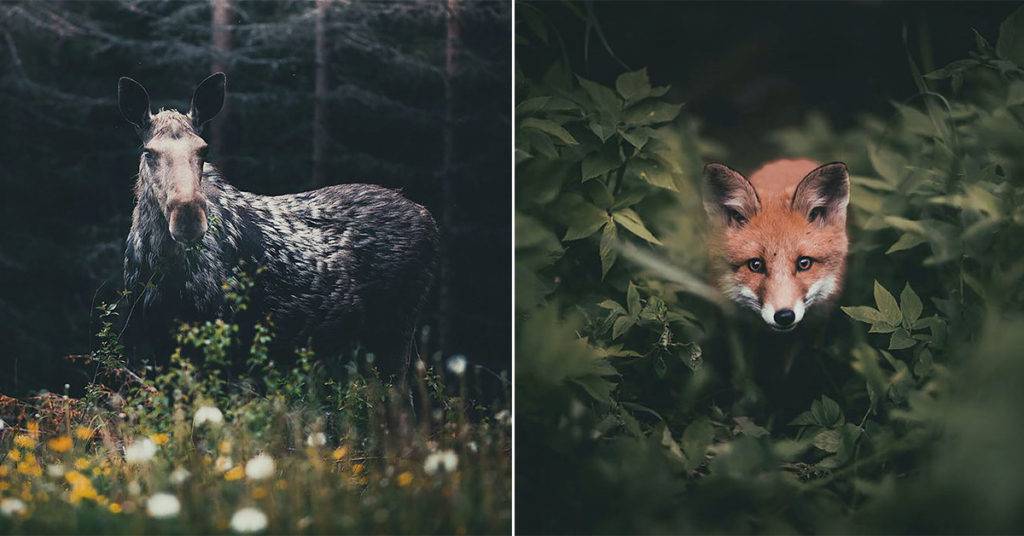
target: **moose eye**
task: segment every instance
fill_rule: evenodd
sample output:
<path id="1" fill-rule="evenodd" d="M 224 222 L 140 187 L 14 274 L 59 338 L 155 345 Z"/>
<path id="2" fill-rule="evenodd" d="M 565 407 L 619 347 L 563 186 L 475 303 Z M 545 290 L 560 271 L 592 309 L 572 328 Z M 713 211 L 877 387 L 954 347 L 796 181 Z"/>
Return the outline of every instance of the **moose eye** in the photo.
<path id="1" fill-rule="evenodd" d="M 810 269 L 813 264 L 813 260 L 809 257 L 804 256 L 799 258 L 796 265 L 798 271 L 805 271 Z"/>
<path id="2" fill-rule="evenodd" d="M 753 272 L 758 273 L 764 273 L 765 269 L 764 260 L 759 258 L 753 258 L 755 259 L 750 259 L 747 263 L 748 268 Z"/>
<path id="3" fill-rule="evenodd" d="M 144 160 L 148 163 L 150 163 L 154 160 L 155 156 L 153 152 L 149 150 L 143 150 L 142 152 L 142 156 Z"/>

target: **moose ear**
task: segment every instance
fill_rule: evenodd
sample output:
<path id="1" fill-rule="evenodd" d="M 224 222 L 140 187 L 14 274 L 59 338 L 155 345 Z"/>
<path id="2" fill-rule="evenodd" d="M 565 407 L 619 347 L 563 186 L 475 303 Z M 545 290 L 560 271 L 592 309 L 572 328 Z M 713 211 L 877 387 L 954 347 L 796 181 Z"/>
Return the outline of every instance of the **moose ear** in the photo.
<path id="1" fill-rule="evenodd" d="M 226 89 L 226 74 L 219 72 L 206 78 L 197 86 L 192 99 L 189 114 L 195 127 L 197 131 L 220 112 L 224 104 Z"/>
<path id="2" fill-rule="evenodd" d="M 713 222 L 719 221 L 731 226 L 739 227 L 743 225 L 761 209 L 759 199 L 752 185 L 743 175 L 724 165 L 716 163 L 709 163 L 704 168 L 704 206 L 709 217 Z"/>
<path id="3" fill-rule="evenodd" d="M 848 170 L 845 164 L 840 162 L 834 162 L 819 167 L 810 172 L 797 186 L 790 207 L 797 212 L 805 215 L 809 222 L 816 222 L 821 225 L 834 224 L 845 225 L 847 208 L 849 201 L 849 177 Z"/>
<path id="4" fill-rule="evenodd" d="M 124 119 L 131 123 L 141 130 L 148 126 L 151 116 L 149 95 L 143 86 L 138 82 L 130 78 L 124 77 L 120 77 L 118 84 L 118 104 L 120 112 Z"/>

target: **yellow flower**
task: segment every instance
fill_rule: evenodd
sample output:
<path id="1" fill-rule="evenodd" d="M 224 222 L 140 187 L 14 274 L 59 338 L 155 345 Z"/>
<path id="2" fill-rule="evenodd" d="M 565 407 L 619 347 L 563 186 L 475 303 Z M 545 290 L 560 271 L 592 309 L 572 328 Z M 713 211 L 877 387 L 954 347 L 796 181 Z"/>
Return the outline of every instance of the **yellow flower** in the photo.
<path id="1" fill-rule="evenodd" d="M 30 453 L 25 456 L 25 459 L 17 464 L 17 471 L 22 474 L 34 477 L 38 477 L 42 475 L 42 468 L 38 463 L 34 455 Z"/>
<path id="2" fill-rule="evenodd" d="M 258 500 L 267 497 L 269 493 L 267 489 L 263 486 L 259 486 L 252 490 L 251 495 L 254 500 Z"/>
<path id="3" fill-rule="evenodd" d="M 413 474 L 407 470 L 399 475 L 397 480 L 400 487 L 406 487 L 410 485 L 413 481 Z"/>
<path id="4" fill-rule="evenodd" d="M 30 421 L 27 425 L 27 431 L 34 439 L 39 437 L 39 426 L 38 422 Z"/>
<path id="5" fill-rule="evenodd" d="M 10 483 L 5 481 L 0 481 L 0 491 L 5 491 L 10 488 Z"/>
<path id="6" fill-rule="evenodd" d="M 4 465 L 0 467 L 0 478 L 8 476 L 9 472 L 9 470 L 8 466 Z"/>
<path id="7" fill-rule="evenodd" d="M 244 475 L 244 466 L 238 465 L 227 471 L 224 475 L 225 480 L 231 481 L 238 480 L 242 479 Z"/>
<path id="8" fill-rule="evenodd" d="M 97 492 L 89 478 L 77 471 L 70 471 L 65 474 L 65 479 L 71 484 L 72 488 L 69 494 L 69 500 L 73 503 L 77 503 L 84 499 L 90 499 L 100 503 L 102 498 Z"/>
<path id="9" fill-rule="evenodd" d="M 168 442 L 170 438 L 169 434 L 163 433 L 155 433 L 157 434 L 152 434 L 148 437 L 157 445 L 162 445 Z"/>
<path id="10" fill-rule="evenodd" d="M 88 440 L 92 438 L 94 434 L 94 430 L 90 428 L 83 426 L 78 426 L 75 430 L 75 436 L 79 439 L 84 441 Z"/>
<path id="11" fill-rule="evenodd" d="M 8 457 L 12 460 L 16 462 L 21 460 L 22 456 L 20 451 L 15 449 L 11 449 L 8 454 Z"/>
<path id="12" fill-rule="evenodd" d="M 47 443 L 48 448 L 53 451 L 59 453 L 64 453 L 70 450 L 73 446 L 73 441 L 70 436 L 64 435 L 49 440 Z"/>
<path id="13" fill-rule="evenodd" d="M 118 514 L 122 512 L 122 508 L 120 504 L 115 502 L 111 502 L 108 508 L 110 512 L 114 514 Z"/>
<path id="14" fill-rule="evenodd" d="M 90 466 L 90 462 L 86 458 L 80 457 L 74 461 L 74 466 L 76 470 L 82 471 L 88 469 Z"/>
<path id="15" fill-rule="evenodd" d="M 98 477 L 99 476 L 103 473 L 103 469 L 99 467 L 96 467 L 92 468 L 91 473 L 94 477 Z"/>
<path id="16" fill-rule="evenodd" d="M 346 456 L 348 452 L 348 448 L 344 446 L 335 449 L 332 453 L 332 458 L 336 461 L 340 460 Z"/>
<path id="17" fill-rule="evenodd" d="M 351 468 L 353 475 L 358 475 L 362 473 L 364 469 L 364 465 L 360 463 L 356 463 Z"/>
<path id="18" fill-rule="evenodd" d="M 14 441 L 15 445 L 24 448 L 34 448 L 37 442 L 31 436 L 22 434 L 15 435 Z"/>
<path id="19" fill-rule="evenodd" d="M 221 454 L 230 454 L 232 446 L 232 442 L 228 440 L 224 440 L 219 443 L 218 449 Z"/>

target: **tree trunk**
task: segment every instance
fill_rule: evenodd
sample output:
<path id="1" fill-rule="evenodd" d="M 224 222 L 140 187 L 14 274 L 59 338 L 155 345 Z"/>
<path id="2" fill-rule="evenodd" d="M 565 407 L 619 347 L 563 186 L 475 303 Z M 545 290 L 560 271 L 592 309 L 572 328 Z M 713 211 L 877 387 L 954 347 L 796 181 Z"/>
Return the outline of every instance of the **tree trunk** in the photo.
<path id="1" fill-rule="evenodd" d="M 453 351 L 451 333 L 453 306 L 454 301 L 451 290 L 452 277 L 451 256 L 451 244 L 454 239 L 455 189 L 458 174 L 455 168 L 455 106 L 454 83 L 457 72 L 457 60 L 460 43 L 458 12 L 458 0 L 447 0 L 444 83 L 445 103 L 445 119 L 443 129 L 443 158 L 440 176 L 443 208 L 441 222 L 441 234 L 444 239 L 439 272 L 439 347 L 445 355 Z"/>
<path id="2" fill-rule="evenodd" d="M 314 103 L 313 126 L 312 181 L 315 186 L 322 186 L 326 184 L 326 168 L 324 160 L 328 143 L 326 125 L 326 101 L 328 91 L 325 22 L 330 0 L 316 0 L 315 23 L 314 31 L 315 35 L 314 66 Z"/>
<path id="3" fill-rule="evenodd" d="M 212 0 L 211 36 L 213 53 L 210 73 L 227 72 L 228 68 L 228 60 L 232 47 L 231 25 L 232 0 Z M 224 152 L 224 131 L 229 113 L 229 105 L 226 100 L 218 119 L 211 124 L 210 142 L 217 151 Z"/>

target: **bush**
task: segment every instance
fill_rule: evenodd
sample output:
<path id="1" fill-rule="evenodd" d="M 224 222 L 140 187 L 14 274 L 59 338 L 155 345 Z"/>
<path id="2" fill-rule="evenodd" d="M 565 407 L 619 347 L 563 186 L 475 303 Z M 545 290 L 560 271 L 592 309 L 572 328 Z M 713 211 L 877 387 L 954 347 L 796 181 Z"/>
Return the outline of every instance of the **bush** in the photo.
<path id="1" fill-rule="evenodd" d="M 849 270 L 841 305 L 821 327 L 801 338 L 764 335 L 702 282 L 705 255 L 700 167 L 709 158 L 728 160 L 730 151 L 699 136 L 699 129 L 643 70 L 621 74 L 611 88 L 574 76 L 558 63 L 537 79 L 519 74 L 517 116 L 517 511 L 523 532 L 760 532 L 764 531 L 1011 532 L 1021 527 L 1024 461 L 1017 452 L 1024 364 L 1018 358 L 1024 309 L 1024 251 L 1018 241 L 1024 222 L 1024 69 L 1024 8 L 1004 21 L 995 47 L 979 35 L 970 56 L 929 74 L 913 72 L 920 94 L 895 104 L 892 118 L 864 117 L 857 128 L 836 133 L 821 115 L 810 113 L 803 126 L 770 133 L 780 156 L 847 162 L 852 174 Z"/>

